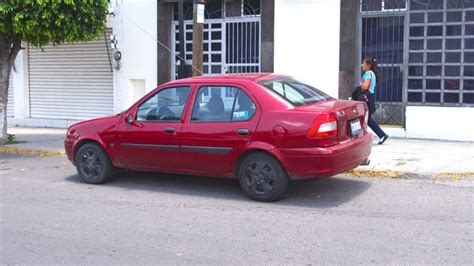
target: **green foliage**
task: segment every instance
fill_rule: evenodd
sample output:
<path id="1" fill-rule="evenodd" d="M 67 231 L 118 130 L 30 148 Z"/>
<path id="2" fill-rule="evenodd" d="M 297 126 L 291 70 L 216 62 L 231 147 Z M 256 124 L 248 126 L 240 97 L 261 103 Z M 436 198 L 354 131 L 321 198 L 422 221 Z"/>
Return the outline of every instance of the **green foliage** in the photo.
<path id="1" fill-rule="evenodd" d="M 14 134 L 7 134 L 7 140 L 11 142 L 14 141 L 15 141 L 16 137 Z"/>
<path id="2" fill-rule="evenodd" d="M 65 42 L 87 41 L 95 39 L 104 30 L 110 0 L 0 0 L 0 33 L 4 33 L 7 37 L 15 42 L 26 41 L 35 46 L 40 47 L 49 43 L 58 44 Z"/>
<path id="3" fill-rule="evenodd" d="M 7 139 L 5 143 L 7 145 L 21 144 L 26 143 L 26 141 L 22 141 L 16 140 L 16 136 L 13 134 L 7 134 Z"/>

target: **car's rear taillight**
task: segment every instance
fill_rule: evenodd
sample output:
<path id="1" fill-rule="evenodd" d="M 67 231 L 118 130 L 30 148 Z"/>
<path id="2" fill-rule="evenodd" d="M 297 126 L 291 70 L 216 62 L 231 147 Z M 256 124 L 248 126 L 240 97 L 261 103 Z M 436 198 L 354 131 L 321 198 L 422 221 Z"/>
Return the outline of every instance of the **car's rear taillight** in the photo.
<path id="1" fill-rule="evenodd" d="M 339 143 L 337 138 L 338 132 L 338 127 L 336 117 L 332 114 L 323 114 L 318 116 L 316 120 L 310 128 L 307 135 L 310 138 L 316 139 L 318 142 L 318 146 L 323 147 L 331 146 Z"/>
<path id="2" fill-rule="evenodd" d="M 333 114 L 324 114 L 319 116 L 313 124 L 308 132 L 308 137 L 313 138 L 317 137 L 321 137 L 336 136 L 337 134 L 337 121 Z"/>

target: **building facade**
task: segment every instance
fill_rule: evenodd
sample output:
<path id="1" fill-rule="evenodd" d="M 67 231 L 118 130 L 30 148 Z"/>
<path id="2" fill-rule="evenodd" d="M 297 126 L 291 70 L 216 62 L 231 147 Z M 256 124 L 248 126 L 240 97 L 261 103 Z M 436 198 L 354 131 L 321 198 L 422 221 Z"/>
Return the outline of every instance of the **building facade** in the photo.
<path id="1" fill-rule="evenodd" d="M 358 65 L 364 56 L 376 57 L 381 77 L 380 83 L 377 87 L 376 99 L 378 108 L 376 118 L 381 124 L 391 126 L 387 129 L 394 135 L 413 138 L 427 138 L 474 141 L 474 125 L 468 121 L 474 113 L 474 59 L 473 55 L 474 29 L 474 0 L 362 0 L 341 8 L 341 38 L 341 56 L 358 59 L 356 66 L 350 66 L 351 62 L 340 62 L 341 87 L 340 94 L 346 96 L 350 88 L 349 84 L 361 76 Z M 356 32 L 348 37 L 343 33 Z M 357 23 L 350 23 L 356 18 Z M 443 125 L 446 121 L 448 125 Z"/>
<path id="2" fill-rule="evenodd" d="M 204 74 L 248 72 L 274 72 L 292 75 L 313 85 L 333 96 L 345 99 L 360 81 L 360 60 L 366 56 L 375 57 L 380 67 L 381 81 L 377 88 L 378 109 L 375 117 L 392 136 L 474 141 L 474 127 L 468 120 L 474 113 L 474 1 L 467 0 L 256 0 L 206 0 L 204 35 Z M 180 42 L 177 0 L 123 0 L 113 2 L 107 30 L 98 40 L 86 43 L 61 45 L 56 47 L 47 46 L 42 50 L 28 46 L 17 58 L 12 76 L 13 86 L 9 106 L 9 123 L 27 126 L 65 127 L 77 121 L 120 112 L 158 85 L 177 78 L 180 65 L 192 63 L 192 1 L 185 0 L 183 16 L 184 20 L 183 49 Z M 116 47 L 110 45 L 110 34 L 115 36 Z"/>

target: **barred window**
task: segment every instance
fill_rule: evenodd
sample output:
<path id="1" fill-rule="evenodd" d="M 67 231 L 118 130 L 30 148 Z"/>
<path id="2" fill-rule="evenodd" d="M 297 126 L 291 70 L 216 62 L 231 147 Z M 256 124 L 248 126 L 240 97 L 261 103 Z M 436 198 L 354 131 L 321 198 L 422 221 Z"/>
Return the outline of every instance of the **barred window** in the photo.
<path id="1" fill-rule="evenodd" d="M 414 105 L 469 106 L 474 106 L 474 0 L 360 0 L 360 10 L 362 19 L 361 38 L 361 58 L 368 56 L 376 58 L 379 65 L 380 83 L 377 87 L 376 100 L 383 103 L 406 103 Z"/>
<path id="2" fill-rule="evenodd" d="M 474 92 L 473 88 L 474 82 L 474 1 L 456 0 L 412 0 L 409 4 L 408 68 L 407 101 L 411 104 L 442 105 L 469 105 L 474 104 Z"/>

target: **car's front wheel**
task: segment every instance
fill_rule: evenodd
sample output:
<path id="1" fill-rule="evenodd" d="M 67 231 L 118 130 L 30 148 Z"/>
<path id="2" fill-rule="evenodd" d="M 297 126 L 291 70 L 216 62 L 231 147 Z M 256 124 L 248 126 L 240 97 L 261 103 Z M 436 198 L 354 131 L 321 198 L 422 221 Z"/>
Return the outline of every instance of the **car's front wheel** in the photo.
<path id="1" fill-rule="evenodd" d="M 109 180 L 113 173 L 113 167 L 107 155 L 103 149 L 98 144 L 92 143 L 87 143 L 79 148 L 76 154 L 76 167 L 79 175 L 82 180 L 87 183 L 94 184 L 98 184 L 103 183 Z"/>
<path id="2" fill-rule="evenodd" d="M 289 180 L 286 172 L 277 160 L 265 153 L 254 153 L 245 158 L 241 164 L 238 171 L 238 175 L 241 187 L 250 198 L 259 201 L 270 202 L 275 201 L 281 198 L 288 188 Z"/>

